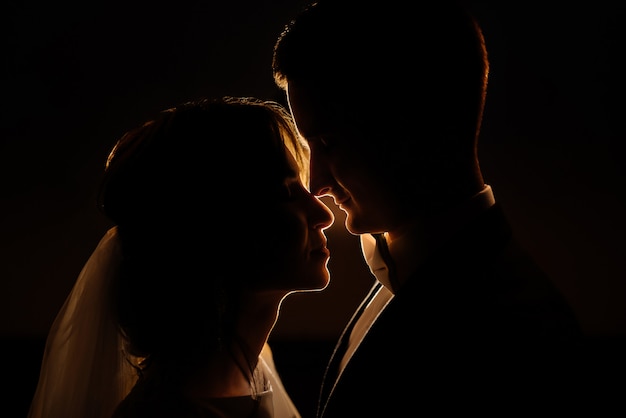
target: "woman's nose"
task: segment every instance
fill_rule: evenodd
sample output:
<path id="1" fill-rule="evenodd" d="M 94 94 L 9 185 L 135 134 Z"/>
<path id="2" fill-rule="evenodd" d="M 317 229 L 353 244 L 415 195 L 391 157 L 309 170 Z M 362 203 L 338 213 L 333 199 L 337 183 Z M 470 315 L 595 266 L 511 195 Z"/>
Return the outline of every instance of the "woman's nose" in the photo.
<path id="1" fill-rule="evenodd" d="M 333 213 L 328 206 L 317 197 L 312 195 L 311 198 L 315 200 L 314 204 L 316 208 L 315 212 L 316 214 L 315 222 L 313 224 L 314 229 L 325 229 L 329 227 L 333 224 L 335 217 Z"/>

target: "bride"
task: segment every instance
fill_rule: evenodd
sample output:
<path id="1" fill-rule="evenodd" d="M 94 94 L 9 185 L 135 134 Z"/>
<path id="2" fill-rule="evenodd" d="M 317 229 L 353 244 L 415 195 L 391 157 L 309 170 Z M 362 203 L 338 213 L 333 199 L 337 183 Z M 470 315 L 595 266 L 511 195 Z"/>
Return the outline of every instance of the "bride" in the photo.
<path id="1" fill-rule="evenodd" d="M 297 136 L 288 113 L 277 103 L 250 98 L 227 98 L 194 100 L 159 113 L 155 118 L 121 136 L 108 156 L 99 205 L 112 224 L 85 265 L 49 333 L 37 387 L 28 418 L 247 417 L 300 417 L 277 373 L 267 341 L 285 297 L 295 292 L 323 290 L 329 282 L 328 253 L 324 231 L 333 223 L 333 215 L 326 206 L 306 189 L 308 148 Z"/>

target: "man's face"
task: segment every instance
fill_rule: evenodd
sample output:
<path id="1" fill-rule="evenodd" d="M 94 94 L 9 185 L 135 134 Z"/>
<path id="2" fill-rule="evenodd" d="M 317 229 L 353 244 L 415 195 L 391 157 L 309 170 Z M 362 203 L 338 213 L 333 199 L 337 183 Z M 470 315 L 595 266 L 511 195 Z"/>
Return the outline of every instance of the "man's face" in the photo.
<path id="1" fill-rule="evenodd" d="M 331 196 L 340 209 L 346 213 L 346 226 L 349 232 L 355 234 L 385 232 L 394 226 L 390 224 L 394 218 L 390 212 L 392 204 L 389 194 L 390 171 L 382 165 L 389 160 L 386 156 L 385 138 L 374 136 L 368 129 L 368 123 L 382 123 L 378 120 L 355 122 L 352 116 L 349 123 L 335 103 L 321 97 L 318 89 L 296 82 L 290 82 L 287 91 L 289 106 L 299 132 L 308 141 L 311 151 L 310 167 L 311 171 L 310 191 L 317 196 Z"/>

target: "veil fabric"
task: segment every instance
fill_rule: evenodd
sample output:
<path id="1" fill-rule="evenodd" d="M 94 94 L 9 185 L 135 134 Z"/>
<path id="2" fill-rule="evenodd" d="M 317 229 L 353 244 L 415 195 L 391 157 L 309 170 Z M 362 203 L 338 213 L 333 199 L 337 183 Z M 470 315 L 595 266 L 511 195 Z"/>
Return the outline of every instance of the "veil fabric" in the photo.
<path id="1" fill-rule="evenodd" d="M 268 380 L 270 384 L 272 392 L 273 416 L 277 418 L 301 418 L 299 411 L 288 394 L 277 370 L 273 357 L 273 353 L 268 343 L 266 343 L 263 348 L 260 354 L 258 367 Z"/>
<path id="2" fill-rule="evenodd" d="M 57 315 L 47 337 L 38 383 L 30 407 L 28 418 L 110 418 L 117 406 L 132 389 L 137 380 L 137 373 L 131 362 L 137 363 L 139 359 L 128 355 L 124 350 L 123 338 L 118 331 L 113 315 L 112 290 L 118 276 L 121 258 L 121 250 L 116 227 L 111 227 L 102 238 L 81 271 L 71 291 Z M 258 371 L 268 379 L 272 389 L 274 415 L 278 418 L 299 418 L 300 414 L 290 398 L 276 369 L 270 347 L 266 343 L 259 357 Z"/>
<path id="3" fill-rule="evenodd" d="M 123 350 L 123 342 L 113 319 L 111 291 L 118 274 L 121 257 L 117 228 L 112 226 L 103 237 L 81 271 L 71 291 L 55 319 L 47 337 L 38 383 L 27 418 L 109 418 L 117 405 L 129 392 L 137 379 L 136 373 Z"/>

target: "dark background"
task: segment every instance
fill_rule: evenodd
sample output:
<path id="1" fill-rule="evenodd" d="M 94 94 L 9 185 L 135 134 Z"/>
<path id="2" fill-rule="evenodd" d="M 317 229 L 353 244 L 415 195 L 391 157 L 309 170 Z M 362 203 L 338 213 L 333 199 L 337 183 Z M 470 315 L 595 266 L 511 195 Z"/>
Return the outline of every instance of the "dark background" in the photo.
<path id="1" fill-rule="evenodd" d="M 15 404 L 16 416 L 24 416 L 37 376 L 45 335 L 85 261 L 109 225 L 96 210 L 94 193 L 109 149 L 123 132 L 170 105 L 200 96 L 249 95 L 282 101 L 284 97 L 271 80 L 271 49 L 284 24 L 305 3 L 301 1 L 195 1 L 162 2 L 156 1 L 60 2 L 4 2 L 1 21 L 0 204 L 0 325 L 4 378 L 10 388 L 4 391 L 6 412 Z M 511 217 L 517 235 L 569 299 L 589 337 L 618 342 L 626 335 L 626 217 L 625 119 L 624 22 L 626 7 L 620 2 L 516 2 L 472 2 L 484 29 L 491 58 L 491 79 L 480 152 L 484 176 Z M 342 215 L 333 207 L 338 219 L 329 231 L 331 283 L 325 292 L 290 296 L 285 302 L 272 339 L 279 368 L 304 413 L 312 405 L 322 367 L 332 343 L 370 283 L 370 277 L 358 251 L 358 240 L 344 231 Z M 257 240 L 271 231 L 261 228 L 250 233 Z M 402 88 L 402 80 L 389 87 Z M 199 204 L 207 197 L 198 195 Z"/>

